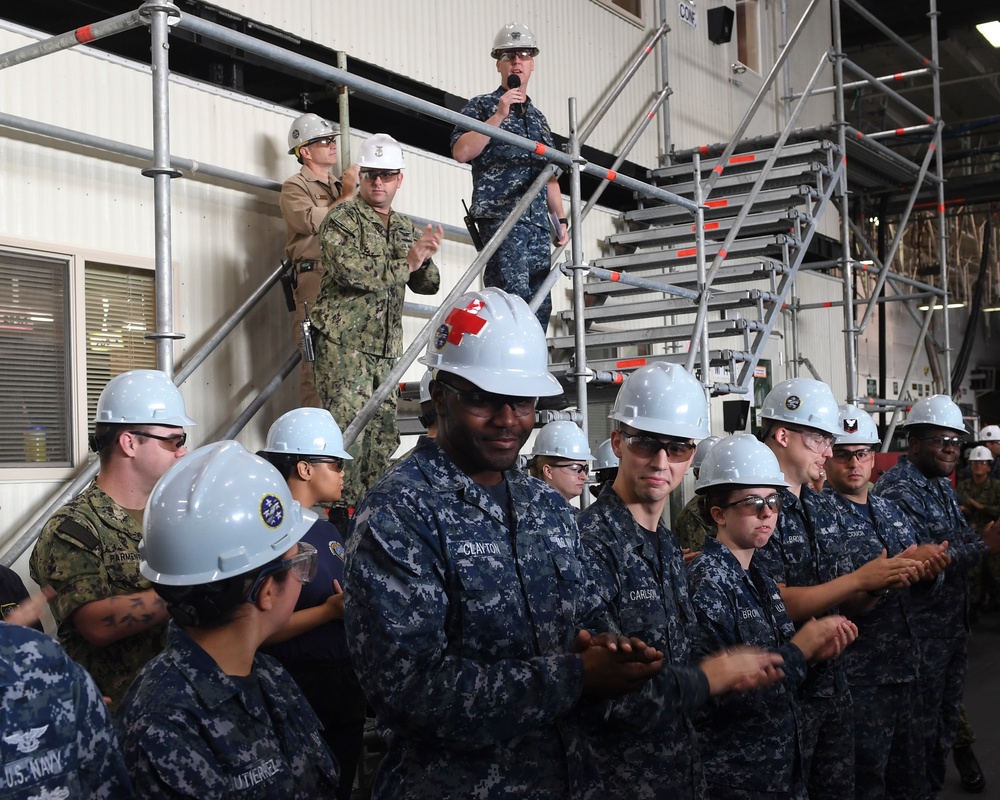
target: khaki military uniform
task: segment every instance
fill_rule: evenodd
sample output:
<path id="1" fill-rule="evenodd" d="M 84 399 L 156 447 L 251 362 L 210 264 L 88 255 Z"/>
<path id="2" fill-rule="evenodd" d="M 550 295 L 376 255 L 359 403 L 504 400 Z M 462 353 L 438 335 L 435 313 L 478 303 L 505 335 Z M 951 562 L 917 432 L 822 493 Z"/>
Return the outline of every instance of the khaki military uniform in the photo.
<path id="1" fill-rule="evenodd" d="M 347 427 L 386 377 L 402 350 L 402 313 L 406 287 L 425 296 L 436 293 L 441 282 L 437 267 L 430 258 L 421 268 L 411 273 L 407 263 L 407 252 L 423 233 L 406 216 L 391 212 L 387 228 L 380 217 L 359 195 L 332 208 L 323 224 L 319 235 L 325 269 L 320 290 L 311 318 L 317 331 L 315 372 L 316 382 L 322 404 L 342 427 Z M 349 506 L 357 504 L 365 492 L 386 470 L 391 456 L 400 443 L 396 423 L 397 390 L 392 392 L 349 450 L 354 460 L 346 464 L 343 500 Z"/>
<path id="2" fill-rule="evenodd" d="M 299 172 L 286 180 L 282 186 L 279 202 L 287 233 L 285 251 L 286 258 L 293 262 L 297 281 L 294 296 L 296 305 L 293 322 L 294 340 L 302 353 L 301 324 L 305 317 L 303 303 L 307 303 L 310 309 L 314 306 L 319 290 L 323 269 L 318 233 L 329 209 L 341 195 L 341 184 L 330 176 L 327 181 L 320 180 L 308 166 L 303 166 Z M 319 396 L 316 390 L 312 363 L 305 360 L 304 353 L 300 368 L 300 402 L 302 406 L 321 407 Z"/>
<path id="3" fill-rule="evenodd" d="M 52 586 L 57 596 L 50 601 L 50 609 L 58 625 L 58 637 L 67 654 L 90 672 L 102 692 L 117 704 L 141 667 L 161 651 L 165 643 L 166 624 L 162 623 L 101 648 L 90 644 L 77 629 L 70 618 L 77 609 L 89 603 L 114 596 L 135 594 L 152 588 L 152 584 L 140 574 L 138 546 L 141 536 L 141 525 L 94 483 L 55 513 L 46 524 L 30 557 L 30 575 L 41 586 Z"/>

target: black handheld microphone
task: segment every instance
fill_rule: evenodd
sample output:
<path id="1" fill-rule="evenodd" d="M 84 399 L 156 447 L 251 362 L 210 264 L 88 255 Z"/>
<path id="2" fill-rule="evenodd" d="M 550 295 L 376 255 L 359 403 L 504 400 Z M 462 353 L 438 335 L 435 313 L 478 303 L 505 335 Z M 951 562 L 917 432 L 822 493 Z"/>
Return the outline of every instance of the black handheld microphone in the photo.
<path id="1" fill-rule="evenodd" d="M 507 84 L 508 89 L 518 89 L 521 85 L 521 80 L 519 76 L 515 74 L 508 75 Z M 525 112 L 525 104 L 513 104 L 513 110 L 520 116 L 524 116 Z"/>

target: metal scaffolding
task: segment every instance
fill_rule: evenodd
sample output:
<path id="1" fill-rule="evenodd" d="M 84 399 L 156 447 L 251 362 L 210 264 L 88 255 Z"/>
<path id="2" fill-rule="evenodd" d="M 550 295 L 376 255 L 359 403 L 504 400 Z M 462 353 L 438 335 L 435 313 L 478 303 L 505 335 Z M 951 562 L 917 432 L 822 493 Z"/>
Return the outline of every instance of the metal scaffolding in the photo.
<path id="1" fill-rule="evenodd" d="M 575 99 L 569 101 L 570 152 L 565 153 L 301 55 L 181 11 L 169 1 L 146 0 L 138 10 L 0 55 L 0 69 L 143 25 L 150 28 L 152 50 L 153 150 L 149 151 L 1 114 L 0 124 L 127 155 L 152 164 L 142 172 L 154 183 L 157 331 L 157 364 L 180 384 L 201 361 L 195 353 L 175 375 L 173 340 L 184 336 L 173 330 L 170 223 L 170 181 L 188 171 L 274 191 L 275 183 L 169 154 L 169 37 L 172 29 L 182 30 L 334 84 L 354 92 L 481 133 L 549 161 L 547 167 L 441 303 L 446 308 L 467 289 L 532 200 L 552 177 L 568 170 L 570 179 L 571 261 L 559 262 L 561 250 L 553 254 L 551 279 L 534 302 L 535 306 L 565 271 L 573 277 L 572 360 L 562 377 L 574 388 L 580 407 L 586 408 L 588 383 L 620 383 L 622 368 L 603 370 L 589 367 L 585 277 L 602 279 L 636 290 L 654 291 L 696 305 L 695 320 L 689 326 L 690 348 L 682 360 L 689 371 L 699 366 L 703 383 L 712 394 L 748 393 L 754 368 L 801 269 L 816 268 L 803 262 L 818 217 L 831 201 L 840 209 L 840 257 L 824 266 L 842 271 L 848 401 L 857 402 L 857 343 L 878 305 L 936 294 L 947 307 L 947 266 L 944 218 L 936 0 L 929 0 L 932 52 L 929 59 L 901 40 L 854 0 L 831 0 L 833 39 L 831 53 L 823 55 L 803 92 L 788 91 L 787 59 L 822 0 L 810 1 L 729 142 L 673 153 L 664 160 L 675 163 L 689 157 L 694 178 L 691 198 L 657 184 L 621 175 L 616 171 L 649 123 L 660 113 L 663 141 L 670 146 L 666 3 L 659 0 L 659 25 L 588 122 L 578 131 Z M 740 300 L 760 308 L 760 322 L 743 326 L 745 347 L 714 356 L 730 366 L 730 380 L 712 385 L 709 310 L 732 255 L 737 254 L 741 232 L 784 149 L 811 138 L 834 139 L 837 156 L 819 170 L 825 177 L 813 190 L 806 221 L 793 223 L 798 245 L 794 256 L 785 245 L 782 268 L 771 276 L 771 289 Z M 586 262 L 582 249 L 581 222 L 611 182 L 677 210 L 693 232 L 693 288 L 682 285 L 669 273 L 650 279 Z M 850 219 L 847 155 L 853 151 L 914 183 L 896 238 L 881 261 Z M 888 85 L 900 74 L 875 78 L 843 55 L 839 10 L 844 2 L 910 52 L 920 67 L 903 73 L 907 78 L 930 76 L 936 97 L 931 113 L 916 107 Z M 661 88 L 610 170 L 588 162 L 579 154 L 582 145 L 646 58 L 659 47 Z M 934 136 L 921 164 L 914 163 L 879 142 L 899 130 L 862 133 L 847 123 L 843 91 L 863 85 L 871 86 L 917 118 L 909 130 L 932 130 Z M 890 268 L 917 195 L 926 183 L 938 191 L 941 288 L 893 275 Z M 705 245 L 706 215 L 733 155 L 754 147 L 771 149 L 751 190 L 720 244 Z M 345 444 L 352 443 L 425 346 L 436 325 L 433 315 L 401 357 L 383 385 L 345 430 Z M 775 137 L 742 138 L 781 74 L 785 82 L 786 125 Z M 795 125 L 812 95 L 835 92 L 835 118 L 831 126 L 804 130 Z M 874 289 L 866 299 L 854 296 L 858 269 L 878 276 Z M 582 172 L 601 179 L 601 184 L 585 206 L 579 191 Z M 945 392 L 951 375 L 947 314 L 943 316 Z M 827 59 L 834 61 L 835 86 L 816 88 Z M 269 384 L 270 391 L 297 363 L 296 353 Z M 930 326 L 935 304 L 930 304 L 922 325 L 918 350 Z M 717 155 L 715 168 L 702 180 L 703 159 Z M 242 314 L 273 284 L 274 274 L 249 301 Z M 224 434 L 232 436 L 253 412 L 250 408 Z M 225 326 L 207 344 L 214 348 L 232 328 Z M 865 310 L 857 325 L 853 313 L 862 302 Z M 845 81 L 845 69 L 861 80 Z M 794 315 L 810 306 L 797 304 L 792 310 Z M 860 253 L 874 268 L 857 260 Z M 451 235 L 465 234 L 450 226 Z M 889 285 L 899 293 L 885 294 Z"/>

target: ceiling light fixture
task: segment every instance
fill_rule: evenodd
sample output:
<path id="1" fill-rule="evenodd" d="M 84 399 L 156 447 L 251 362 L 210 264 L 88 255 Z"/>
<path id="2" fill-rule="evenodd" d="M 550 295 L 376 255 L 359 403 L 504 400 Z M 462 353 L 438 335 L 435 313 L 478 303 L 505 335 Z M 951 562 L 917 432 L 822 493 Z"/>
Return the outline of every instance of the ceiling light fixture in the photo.
<path id="1" fill-rule="evenodd" d="M 955 308 L 961 308 L 965 307 L 965 303 L 958 302 L 956 303 L 949 303 L 946 307 L 950 309 Z M 926 311 L 930 308 L 928 305 L 924 305 L 917 308 L 922 311 Z M 935 304 L 933 307 L 934 310 L 940 310 L 944 307 L 939 304 Z"/>
<path id="2" fill-rule="evenodd" d="M 988 22 L 982 23 L 976 25 L 976 29 L 981 33 L 994 48 L 1000 48 L 1000 21 L 996 20 Z"/>

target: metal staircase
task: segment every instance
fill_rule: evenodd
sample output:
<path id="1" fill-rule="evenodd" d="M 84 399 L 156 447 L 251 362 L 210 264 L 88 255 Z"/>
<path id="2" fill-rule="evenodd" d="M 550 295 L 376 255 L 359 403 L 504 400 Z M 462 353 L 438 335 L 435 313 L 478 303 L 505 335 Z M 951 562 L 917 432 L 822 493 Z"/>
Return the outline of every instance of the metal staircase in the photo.
<path id="1" fill-rule="evenodd" d="M 748 391 L 753 366 L 758 361 L 827 203 L 839 185 L 843 160 L 830 140 L 819 139 L 787 145 L 778 152 L 768 170 L 764 164 L 775 155 L 772 150 L 738 150 L 723 164 L 716 158 L 701 158 L 697 151 L 679 155 L 672 165 L 648 172 L 650 182 L 680 196 L 697 201 L 698 185 L 719 173 L 704 206 L 702 233 L 704 266 L 721 254 L 723 261 L 708 287 L 706 334 L 716 346 L 709 355 L 715 381 L 703 380 L 717 394 Z M 610 254 L 591 261 L 591 266 L 615 272 L 610 281 L 588 277 L 585 286 L 587 366 L 599 373 L 628 371 L 655 359 L 684 363 L 687 348 L 683 344 L 702 334 L 693 328 L 699 300 L 668 296 L 676 287 L 699 290 L 699 234 L 691 213 L 676 205 L 646 202 L 620 216 L 622 231 L 606 238 Z M 550 337 L 553 372 L 573 371 L 574 336 Z M 574 323 L 573 310 L 559 313 L 570 329 Z M 627 284 L 628 278 L 642 278 L 641 286 Z M 734 234 L 739 214 L 745 215 Z"/>

